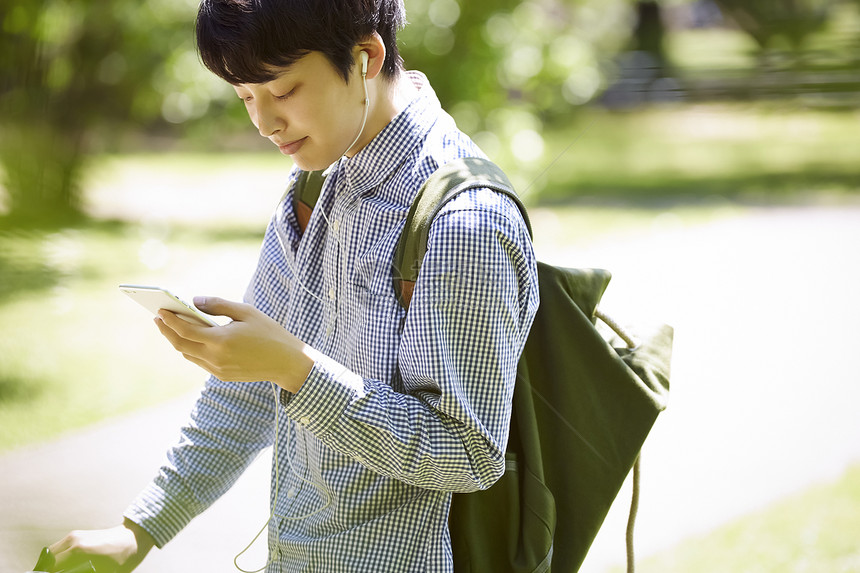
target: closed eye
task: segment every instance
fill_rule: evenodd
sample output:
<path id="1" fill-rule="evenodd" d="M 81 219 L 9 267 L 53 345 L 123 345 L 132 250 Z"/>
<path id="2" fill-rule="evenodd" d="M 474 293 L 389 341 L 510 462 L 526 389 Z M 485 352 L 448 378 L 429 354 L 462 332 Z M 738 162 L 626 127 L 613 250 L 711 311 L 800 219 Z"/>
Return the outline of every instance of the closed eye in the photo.
<path id="1" fill-rule="evenodd" d="M 281 96 L 275 96 L 275 99 L 283 101 L 284 100 L 289 99 L 295 95 L 298 90 L 303 86 L 299 83 L 293 85 L 293 89 Z"/>
<path id="2" fill-rule="evenodd" d="M 277 100 L 282 100 L 280 101 L 286 100 L 293 96 L 297 90 L 297 86 L 284 95 L 279 96 L 275 96 Z"/>

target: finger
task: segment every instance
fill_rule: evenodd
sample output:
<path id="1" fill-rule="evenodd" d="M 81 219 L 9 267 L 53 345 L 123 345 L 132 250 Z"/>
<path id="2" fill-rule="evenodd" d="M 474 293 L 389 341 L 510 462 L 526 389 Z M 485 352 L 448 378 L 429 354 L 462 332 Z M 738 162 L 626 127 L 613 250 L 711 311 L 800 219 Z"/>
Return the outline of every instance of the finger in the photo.
<path id="1" fill-rule="evenodd" d="M 78 564 L 79 560 L 75 560 L 73 552 L 70 550 L 67 550 L 55 555 L 54 563 L 50 570 L 51 571 L 62 571 Z"/>
<path id="2" fill-rule="evenodd" d="M 68 535 L 60 540 L 49 546 L 48 545 L 48 549 L 54 557 L 63 551 L 68 547 Z"/>
<path id="3" fill-rule="evenodd" d="M 232 381 L 225 377 L 225 373 L 221 371 L 205 359 L 191 354 L 183 354 L 183 357 L 190 362 L 198 366 L 210 374 L 223 381 Z"/>
<path id="4" fill-rule="evenodd" d="M 81 556 L 81 552 L 78 546 L 78 541 L 76 532 L 71 532 L 62 539 L 49 547 L 49 550 L 53 557 L 53 564 L 50 570 L 60 571 L 69 567 L 77 565 L 82 562 Z"/>
<path id="5" fill-rule="evenodd" d="M 193 299 L 194 305 L 200 310 L 208 314 L 218 316 L 226 316 L 237 321 L 242 321 L 247 319 L 253 311 L 254 307 L 248 304 L 230 301 L 217 297 L 210 297 L 198 296 Z"/>
<path id="6" fill-rule="evenodd" d="M 205 346 L 203 343 L 187 338 L 177 331 L 177 328 L 183 328 L 183 324 L 176 324 L 176 321 L 186 322 L 176 317 L 170 317 L 159 315 L 155 317 L 155 322 L 160 332 L 176 350 L 182 353 L 194 354 L 198 356 L 202 354 Z M 168 322 L 174 324 L 172 326 Z"/>
<path id="7" fill-rule="evenodd" d="M 188 321 L 176 314 L 165 309 L 160 309 L 157 315 L 157 319 L 160 319 L 162 324 L 171 330 L 182 339 L 197 342 L 204 342 L 207 338 L 207 332 L 211 327 L 204 327 Z M 166 337 L 169 333 L 162 332 Z"/>
<path id="8" fill-rule="evenodd" d="M 76 532 L 72 531 L 61 539 L 48 547 L 48 549 L 55 559 L 60 555 L 70 550 L 70 548 L 74 546 L 76 542 Z"/>
<path id="9" fill-rule="evenodd" d="M 98 555 L 89 555 L 84 550 L 76 548 L 70 548 L 57 557 L 50 571 L 78 571 L 78 568 L 89 563 L 89 566 L 81 569 L 81 571 L 93 571 L 93 567 L 100 573 L 117 572 L 117 563 L 109 557 Z"/>

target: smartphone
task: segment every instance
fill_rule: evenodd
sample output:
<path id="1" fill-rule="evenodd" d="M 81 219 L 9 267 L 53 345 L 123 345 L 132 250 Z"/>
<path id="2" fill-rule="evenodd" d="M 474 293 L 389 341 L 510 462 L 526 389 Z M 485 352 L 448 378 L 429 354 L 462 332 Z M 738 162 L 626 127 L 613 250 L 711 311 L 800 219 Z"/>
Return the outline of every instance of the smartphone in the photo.
<path id="1" fill-rule="evenodd" d="M 154 314 L 163 309 L 173 312 L 189 322 L 206 326 L 219 326 L 209 315 L 204 314 L 195 307 L 185 302 L 169 291 L 160 287 L 124 284 L 119 286 L 120 290 Z"/>

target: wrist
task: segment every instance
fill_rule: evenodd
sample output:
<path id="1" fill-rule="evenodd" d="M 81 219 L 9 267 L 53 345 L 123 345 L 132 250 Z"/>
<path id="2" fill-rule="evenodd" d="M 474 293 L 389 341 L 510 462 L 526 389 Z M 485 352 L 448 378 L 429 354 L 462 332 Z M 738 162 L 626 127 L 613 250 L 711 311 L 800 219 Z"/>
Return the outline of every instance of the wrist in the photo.
<path id="1" fill-rule="evenodd" d="M 305 343 L 290 364 L 284 370 L 285 375 L 280 380 L 273 380 L 274 383 L 284 389 L 294 394 L 298 393 L 302 386 L 303 386 L 315 364 L 319 355 L 317 351 Z"/>
<path id="2" fill-rule="evenodd" d="M 146 555 L 156 544 L 154 539 L 143 527 L 126 517 L 124 517 L 123 526 L 130 531 L 134 538 L 136 543 L 137 549 L 136 553 L 142 557 Z"/>

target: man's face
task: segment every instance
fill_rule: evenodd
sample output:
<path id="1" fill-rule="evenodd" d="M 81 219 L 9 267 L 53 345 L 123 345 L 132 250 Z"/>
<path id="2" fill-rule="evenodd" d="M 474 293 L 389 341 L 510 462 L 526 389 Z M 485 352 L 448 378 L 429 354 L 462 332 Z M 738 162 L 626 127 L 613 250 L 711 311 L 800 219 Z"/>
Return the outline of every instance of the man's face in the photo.
<path id="1" fill-rule="evenodd" d="M 279 69 L 275 80 L 260 84 L 241 84 L 233 86 L 239 98 L 243 100 L 251 120 L 261 134 L 278 146 L 281 152 L 291 157 L 302 170 L 320 170 L 326 168 L 342 156 L 353 141 L 361 125 L 364 112 L 364 94 L 357 66 L 352 69 L 354 76 L 348 85 L 325 56 L 318 52 L 311 52 L 287 68 Z"/>

